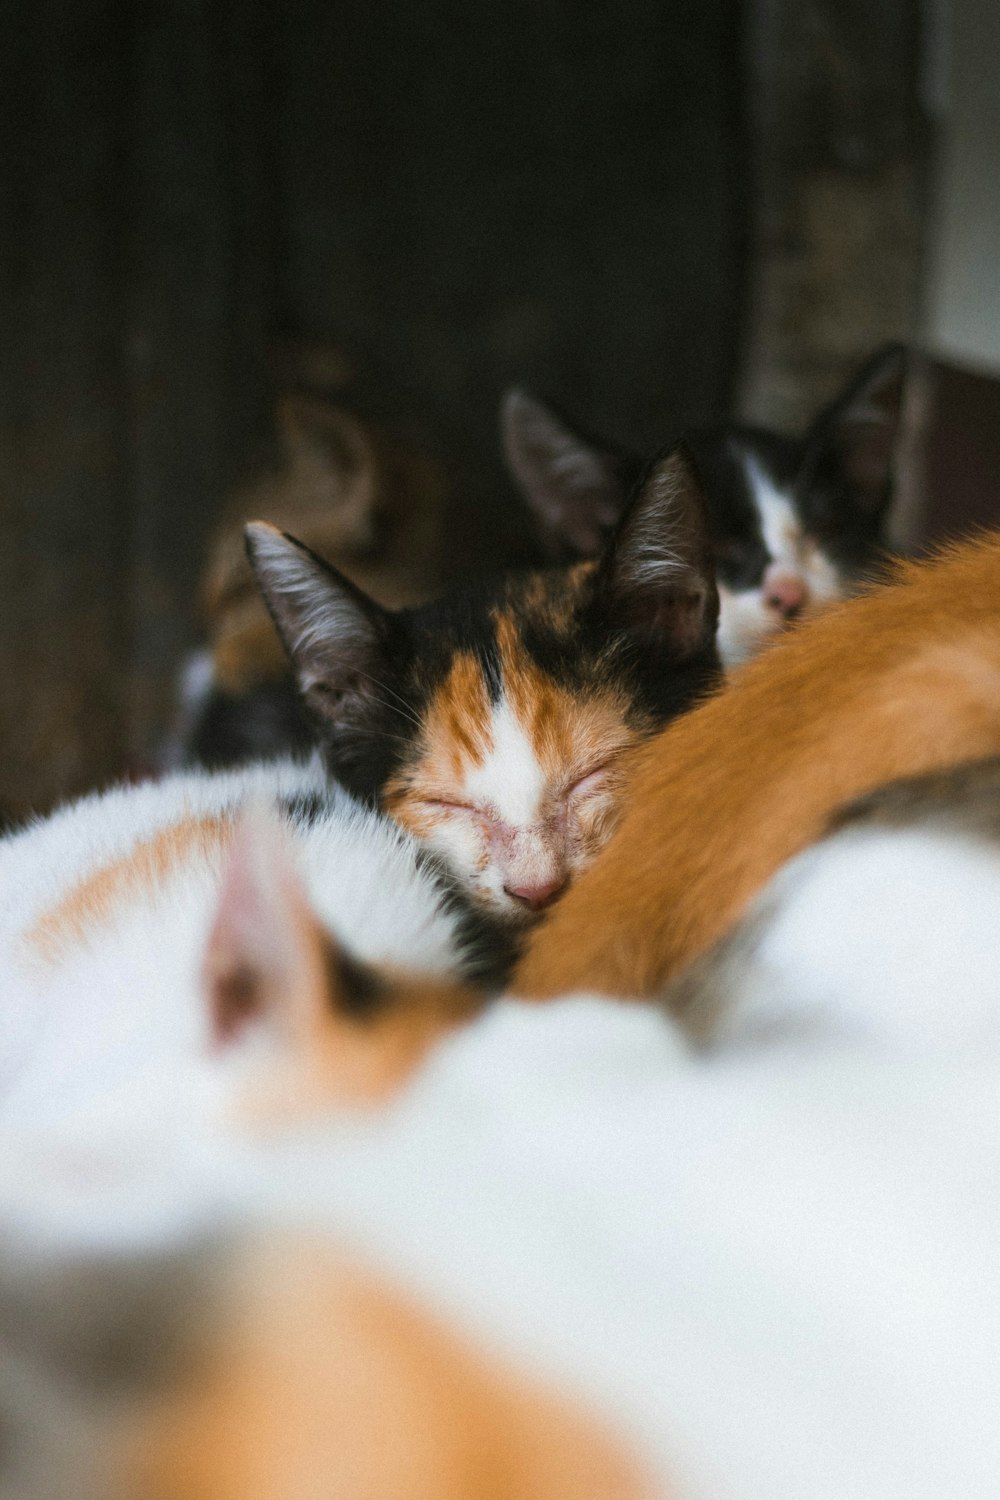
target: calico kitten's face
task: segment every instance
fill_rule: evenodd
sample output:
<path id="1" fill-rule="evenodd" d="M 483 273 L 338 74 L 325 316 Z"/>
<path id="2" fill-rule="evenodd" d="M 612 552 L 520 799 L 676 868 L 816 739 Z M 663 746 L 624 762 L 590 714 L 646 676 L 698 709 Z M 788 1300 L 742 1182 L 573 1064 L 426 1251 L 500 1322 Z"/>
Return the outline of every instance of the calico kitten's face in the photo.
<path id="1" fill-rule="evenodd" d="M 554 900 L 604 843 L 615 823 L 628 751 L 712 686 L 719 667 L 714 644 L 717 600 L 695 482 L 686 458 L 676 453 L 653 468 L 600 559 L 506 577 L 414 610 L 382 610 L 295 541 L 264 525 L 248 528 L 252 562 L 319 729 L 329 769 L 352 792 L 377 803 L 443 858 L 473 900 L 507 922 L 523 922 Z"/>
<path id="2" fill-rule="evenodd" d="M 691 431 L 684 435 L 702 484 L 720 595 L 719 651 L 726 666 L 752 657 L 790 623 L 851 592 L 882 554 L 905 369 L 904 352 L 895 346 L 877 353 L 843 395 L 816 420 L 803 439 L 788 439 L 766 431 L 733 426 Z M 639 466 L 626 455 L 577 432 L 557 414 L 523 392 L 511 392 L 505 404 L 503 419 L 506 454 L 511 468 L 559 555 L 590 556 L 599 548 L 626 501 Z"/>

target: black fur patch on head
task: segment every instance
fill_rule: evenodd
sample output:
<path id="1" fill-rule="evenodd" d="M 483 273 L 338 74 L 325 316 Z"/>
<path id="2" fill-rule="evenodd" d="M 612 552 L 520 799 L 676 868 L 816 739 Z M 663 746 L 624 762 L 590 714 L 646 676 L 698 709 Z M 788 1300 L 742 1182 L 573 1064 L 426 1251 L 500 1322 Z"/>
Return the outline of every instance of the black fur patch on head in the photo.
<path id="1" fill-rule="evenodd" d="M 324 960 L 328 976 L 327 992 L 334 997 L 338 1011 L 354 1020 L 366 1021 L 378 1016 L 392 995 L 391 987 L 373 967 L 356 959 L 329 938 L 324 945 Z"/>
<path id="2" fill-rule="evenodd" d="M 763 430 L 730 426 L 696 429 L 685 435 L 706 496 L 705 513 L 719 581 L 735 592 L 758 588 L 771 558 L 762 532 L 761 518 L 750 477 L 750 465 L 756 465 L 764 476 L 791 497 L 791 487 L 800 457 L 799 443 Z"/>
<path id="3" fill-rule="evenodd" d="M 330 796 L 315 792 L 301 792 L 280 798 L 278 802 L 279 812 L 299 830 L 308 829 L 323 821 L 330 814 L 331 802 Z"/>
<path id="4" fill-rule="evenodd" d="M 227 693 L 214 686 L 200 707 L 184 743 L 184 763 L 199 765 L 211 770 L 222 769 L 247 763 L 252 760 L 307 753 L 316 744 L 312 726 L 304 710 L 293 680 L 289 679 L 261 685 L 240 693 Z"/>
<path id="5" fill-rule="evenodd" d="M 871 568 L 885 545 L 885 530 L 893 495 L 895 457 L 903 414 L 908 360 L 905 346 L 890 343 L 876 352 L 832 404 L 821 413 L 805 436 L 795 480 L 796 504 L 804 525 L 846 575 L 860 576 Z"/>

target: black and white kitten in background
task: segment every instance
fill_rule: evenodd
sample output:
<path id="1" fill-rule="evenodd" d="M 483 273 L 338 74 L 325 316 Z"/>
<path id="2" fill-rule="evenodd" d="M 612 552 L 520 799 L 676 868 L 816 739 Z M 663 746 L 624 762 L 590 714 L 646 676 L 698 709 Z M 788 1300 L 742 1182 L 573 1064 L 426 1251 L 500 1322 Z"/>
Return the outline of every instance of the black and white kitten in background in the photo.
<path id="1" fill-rule="evenodd" d="M 719 651 L 729 667 L 754 655 L 790 622 L 852 592 L 877 565 L 887 549 L 886 525 L 892 500 L 894 459 L 898 441 L 906 375 L 906 350 L 891 344 L 877 351 L 837 399 L 819 414 L 802 438 L 790 438 L 764 429 L 728 424 L 687 431 L 682 435 L 701 482 L 720 595 Z M 553 556 L 564 559 L 598 554 L 643 470 L 640 461 L 625 451 L 585 436 L 549 407 L 520 389 L 508 392 L 501 415 L 507 464 L 536 515 Z"/>

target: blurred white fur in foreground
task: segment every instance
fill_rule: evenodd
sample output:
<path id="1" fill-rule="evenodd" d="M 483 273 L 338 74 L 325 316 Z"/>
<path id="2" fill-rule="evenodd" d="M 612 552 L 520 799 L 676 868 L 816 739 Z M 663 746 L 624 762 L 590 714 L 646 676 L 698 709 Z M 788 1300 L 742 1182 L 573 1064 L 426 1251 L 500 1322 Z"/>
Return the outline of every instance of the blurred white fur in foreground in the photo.
<path id="1" fill-rule="evenodd" d="M 285 803 L 289 850 L 315 916 L 359 958 L 435 975 L 455 976 L 470 957 L 459 919 L 409 837 L 329 783 L 319 769 L 287 762 L 221 774 L 181 774 L 156 784 L 120 789 L 85 799 L 0 845 L 0 1125 L 64 1123 L 86 1107 L 122 1120 L 124 1136 L 140 1135 L 156 1112 L 158 1088 L 165 1107 L 182 1117 L 210 1046 L 201 971 L 228 860 L 228 840 L 181 840 L 159 869 L 156 859 L 134 860 L 143 843 L 206 819 L 236 820 L 249 805 Z M 118 864 L 111 898 L 90 903 L 97 913 L 63 922 L 67 936 L 54 944 L 36 941 L 46 913 L 58 913 L 67 896 Z"/>
<path id="2" fill-rule="evenodd" d="M 749 954 L 763 954 L 780 981 L 758 987 L 733 1009 L 725 1044 L 694 1053 L 659 1012 L 580 996 L 537 1008 L 506 1001 L 443 1044 L 393 1105 L 380 1115 L 338 1119 L 253 1140 L 211 1130 L 167 1093 L 144 1152 L 135 1124 L 127 1140 L 105 1128 L 89 1137 L 88 1173 L 59 1174 L 82 1140 L 7 1137 L 0 1162 L 0 1214 L 10 1254 L 44 1256 L 45 1246 L 125 1247 L 289 1226 L 316 1231 L 353 1250 L 477 1339 L 588 1402 L 630 1440 L 680 1500 L 925 1500 L 994 1494 L 1000 1465 L 1000 1108 L 1000 1025 L 992 999 L 1000 952 L 988 846 L 943 836 L 939 846 L 844 834 L 782 876 L 748 920 Z M 898 857 L 891 901 L 875 902 Z M 872 982 L 881 955 L 897 954 Z"/>

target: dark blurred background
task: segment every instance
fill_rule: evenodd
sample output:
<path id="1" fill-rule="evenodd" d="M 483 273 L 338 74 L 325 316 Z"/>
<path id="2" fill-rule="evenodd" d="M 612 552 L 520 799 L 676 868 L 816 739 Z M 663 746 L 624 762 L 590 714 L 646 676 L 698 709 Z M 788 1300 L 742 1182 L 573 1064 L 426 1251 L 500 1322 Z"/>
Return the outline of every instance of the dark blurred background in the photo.
<path id="1" fill-rule="evenodd" d="M 995 419 L 992 370 L 1000 361 L 995 298 L 998 10 L 991 0 L 959 0 L 949 9 L 909 0 L 527 0 L 362 4 L 355 0 L 113 0 L 6 0 L 0 57 L 0 802 L 16 814 L 145 763 L 168 721 L 178 660 L 197 638 L 196 583 L 223 498 L 270 419 L 286 347 L 309 348 L 354 409 L 441 455 L 454 481 L 447 570 L 517 557 L 526 528 L 500 459 L 496 409 L 504 386 L 523 381 L 598 430 L 650 452 L 688 421 L 733 413 L 782 427 L 802 424 L 878 342 L 902 336 L 930 350 L 914 402 L 915 460 L 906 482 L 903 530 L 948 529 L 957 514 L 991 514 Z"/>

